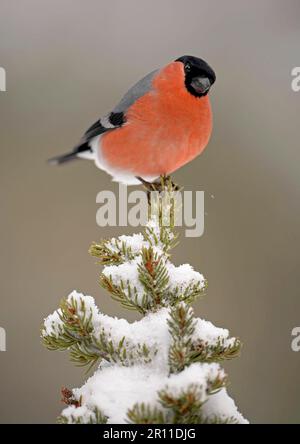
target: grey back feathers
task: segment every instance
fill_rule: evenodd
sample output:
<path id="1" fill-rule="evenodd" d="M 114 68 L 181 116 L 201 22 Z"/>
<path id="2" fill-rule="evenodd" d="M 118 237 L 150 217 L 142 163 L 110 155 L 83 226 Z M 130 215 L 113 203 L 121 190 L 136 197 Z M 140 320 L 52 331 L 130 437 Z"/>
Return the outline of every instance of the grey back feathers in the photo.
<path id="1" fill-rule="evenodd" d="M 156 74 L 158 73 L 159 69 L 156 69 L 148 74 L 129 89 L 118 104 L 113 110 L 114 113 L 122 112 L 125 113 L 128 108 L 137 100 L 151 90 L 152 85 L 152 81 Z"/>
<path id="2" fill-rule="evenodd" d="M 118 104 L 113 110 L 112 112 L 98 120 L 85 132 L 78 145 L 75 146 L 72 151 L 63 155 L 55 157 L 48 161 L 52 164 L 61 164 L 77 158 L 83 157 L 87 154 L 92 152 L 91 145 L 94 138 L 108 131 L 110 131 L 120 127 L 126 122 L 126 112 L 134 102 L 151 90 L 152 86 L 152 81 L 159 70 L 157 69 L 148 74 L 129 89 Z"/>
<path id="3" fill-rule="evenodd" d="M 115 129 L 123 125 L 126 121 L 126 112 L 130 106 L 134 104 L 134 102 L 151 90 L 152 85 L 152 81 L 156 74 L 160 70 L 154 70 L 143 78 L 130 88 L 112 112 L 104 116 L 92 125 L 85 133 L 81 140 L 81 144 L 89 141 L 96 136 L 101 134 L 109 130 Z"/>

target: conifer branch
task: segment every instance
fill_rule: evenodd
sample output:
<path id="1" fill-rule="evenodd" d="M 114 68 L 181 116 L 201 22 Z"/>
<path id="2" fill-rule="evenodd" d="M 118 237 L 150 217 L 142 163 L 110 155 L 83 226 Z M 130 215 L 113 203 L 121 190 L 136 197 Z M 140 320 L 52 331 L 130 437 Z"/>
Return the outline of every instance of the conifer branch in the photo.
<path id="1" fill-rule="evenodd" d="M 46 335 L 48 334 L 42 334 L 42 338 L 45 346 L 50 350 L 63 350 L 68 349 L 78 342 L 89 340 L 91 334 L 93 330 L 92 319 L 92 313 L 87 313 L 85 306 L 84 300 L 81 300 L 80 306 L 79 308 L 77 300 L 72 298 L 70 301 L 66 299 L 61 301 L 60 308 L 57 312 L 62 323 L 57 327 L 59 331 L 58 334 Z"/>
<path id="2" fill-rule="evenodd" d="M 150 307 L 149 299 L 146 292 L 139 303 L 139 297 L 136 288 L 131 286 L 130 281 L 125 282 L 121 281 L 120 285 L 114 284 L 111 276 L 108 277 L 103 274 L 100 277 L 100 284 L 104 289 L 108 291 L 113 299 L 121 304 L 125 308 L 131 310 L 135 310 L 139 312 L 144 315 Z"/>
<path id="3" fill-rule="evenodd" d="M 168 288 L 169 278 L 167 270 L 163 258 L 156 253 L 155 254 L 153 250 L 150 246 L 150 249 L 144 248 L 142 252 L 142 263 L 138 265 L 139 279 L 142 284 L 143 284 L 146 294 L 150 296 L 149 299 L 151 298 L 151 308 L 157 308 L 162 306 L 164 301 L 165 294 Z"/>
<path id="4" fill-rule="evenodd" d="M 60 424 L 106 424 L 108 419 L 97 407 L 93 407 L 95 408 L 91 409 L 88 415 L 77 415 L 79 416 L 72 414 L 67 416 L 62 414 L 57 419 L 57 423 Z"/>
<path id="5" fill-rule="evenodd" d="M 192 362 L 220 362 L 224 360 L 230 360 L 238 356 L 240 352 L 241 348 L 241 342 L 237 337 L 232 344 L 226 344 L 225 338 L 219 338 L 216 345 L 211 345 L 207 342 L 199 340 L 193 343 L 190 358 Z"/>
<path id="6" fill-rule="evenodd" d="M 169 256 L 169 252 L 173 249 L 178 245 L 178 237 L 179 237 L 178 233 L 175 233 L 173 229 L 169 227 L 160 226 L 159 228 L 148 225 L 145 229 L 144 234 L 145 240 L 149 242 L 149 245 L 155 247 L 160 246 L 163 252 Z"/>
<path id="7" fill-rule="evenodd" d="M 86 381 L 84 388 L 75 390 L 62 389 L 62 400 L 67 406 L 58 419 L 59 423 L 86 424 L 103 424 L 121 419 L 133 424 L 227 424 L 245 421 L 229 398 L 226 390 L 227 376 L 217 363 L 237 356 L 241 347 L 240 340 L 228 337 L 228 331 L 216 327 L 205 320 L 195 319 L 191 303 L 204 294 L 208 284 L 203 277 L 188 264 L 177 267 L 170 262 L 170 252 L 177 244 L 178 236 L 174 229 L 178 201 L 175 194 L 164 196 L 164 192 L 175 193 L 179 188 L 167 177 L 162 177 L 160 183 L 149 184 L 145 182 L 148 190 L 157 191 L 157 200 L 148 198 L 150 219 L 143 233 L 94 242 L 88 250 L 104 267 L 100 277 L 100 285 L 118 302 L 125 308 L 137 311 L 143 315 L 143 319 L 132 324 L 124 320 L 111 319 L 100 313 L 91 297 L 72 292 L 69 297 L 61 302 L 60 308 L 46 319 L 42 331 L 42 340 L 49 350 L 68 350 L 72 361 L 79 365 L 91 367 L 104 361 L 110 364 L 100 366 L 93 377 Z M 102 405 L 111 413 L 108 419 L 102 410 Z M 206 411 L 206 402 L 216 394 L 215 402 L 212 398 Z M 135 402 L 133 406 L 127 401 L 134 395 Z M 144 403 L 143 395 L 154 402 Z M 106 387 L 111 377 L 111 387 Z M 118 378 L 118 383 L 114 385 L 114 378 Z M 119 396 L 122 402 L 118 403 Z"/>
<path id="8" fill-rule="evenodd" d="M 173 290 L 169 292 L 168 299 L 170 302 L 171 306 L 175 305 L 180 302 L 183 302 L 189 305 L 196 301 L 199 298 L 204 296 L 207 288 L 207 281 L 205 281 L 204 284 L 201 282 L 192 283 L 187 286 L 182 292 L 179 287 L 177 287 Z"/>
<path id="9" fill-rule="evenodd" d="M 132 408 L 127 411 L 128 422 L 132 424 L 168 424 L 167 414 L 162 410 L 156 407 L 152 407 L 148 404 L 140 403 L 136 403 Z"/>
<path id="10" fill-rule="evenodd" d="M 117 265 L 121 264 L 128 260 L 132 260 L 137 255 L 132 252 L 132 248 L 125 244 L 127 243 L 118 239 L 113 239 L 111 240 L 103 240 L 98 243 L 93 242 L 89 250 L 89 252 L 92 256 L 97 258 L 99 261 L 98 263 L 102 265 L 111 265 L 109 264 Z"/>
<path id="11" fill-rule="evenodd" d="M 192 336 L 195 330 L 195 322 L 192 309 L 187 305 L 183 303 L 180 303 L 170 310 L 170 317 L 168 321 L 169 331 L 172 338 L 172 342 L 169 351 L 169 363 L 170 373 L 174 373 L 182 371 L 185 367 L 191 363 L 190 356 Z"/>
<path id="12" fill-rule="evenodd" d="M 184 390 L 178 395 L 175 395 L 170 391 L 166 389 L 159 392 L 158 395 L 161 405 L 166 409 L 171 410 L 172 414 L 172 424 L 190 424 L 194 423 L 196 416 L 200 414 L 200 410 L 204 402 L 201 399 L 201 389 L 196 385 L 189 385 L 191 386 Z"/>
<path id="13" fill-rule="evenodd" d="M 168 387 L 158 392 L 158 401 L 162 408 L 154 407 L 148 404 L 140 403 L 136 403 L 133 408 L 128 410 L 127 417 L 130 423 L 137 424 L 196 424 L 213 422 L 214 423 L 230 423 L 232 418 L 221 419 L 216 417 L 209 420 L 204 417 L 201 410 L 208 397 L 215 393 L 226 385 L 226 376 L 220 373 L 217 377 L 209 381 L 205 394 L 203 394 L 203 389 L 201 385 L 195 384 L 191 384 L 177 395 Z"/>
<path id="14" fill-rule="evenodd" d="M 170 319 L 168 320 L 169 330 L 172 340 L 169 350 L 169 365 L 171 373 L 182 371 L 187 366 L 197 362 L 205 363 L 218 362 L 232 359 L 239 354 L 241 347 L 241 343 L 239 339 L 235 338 L 233 342 L 229 342 L 223 337 L 218 337 L 216 344 L 209 344 L 208 341 L 196 340 L 193 337 L 195 330 L 195 323 L 193 311 L 188 305 L 181 303 L 170 310 Z"/>
<path id="15" fill-rule="evenodd" d="M 95 333 L 92 318 L 92 313 L 87 313 L 83 299 L 79 305 L 77 300 L 73 298 L 61 301 L 59 313 L 61 323 L 56 326 L 58 331 L 50 334 L 43 330 L 42 337 L 44 344 L 49 350 L 69 350 L 71 360 L 78 366 L 89 366 L 89 369 L 98 362 L 104 360 L 111 363 L 118 363 L 125 366 L 130 366 L 137 362 L 146 364 L 150 362 L 157 352 L 155 348 L 150 349 L 146 344 L 142 343 L 132 344 L 127 340 L 125 336 L 119 341 L 115 342 L 106 331 L 103 327 L 99 333 Z"/>
<path id="16" fill-rule="evenodd" d="M 228 417 L 222 417 L 214 415 L 210 417 L 204 417 L 204 416 L 200 414 L 194 418 L 194 420 L 193 424 L 211 424 L 220 425 L 225 424 L 223 425 L 230 424 L 238 424 L 238 420 L 232 416 Z"/>

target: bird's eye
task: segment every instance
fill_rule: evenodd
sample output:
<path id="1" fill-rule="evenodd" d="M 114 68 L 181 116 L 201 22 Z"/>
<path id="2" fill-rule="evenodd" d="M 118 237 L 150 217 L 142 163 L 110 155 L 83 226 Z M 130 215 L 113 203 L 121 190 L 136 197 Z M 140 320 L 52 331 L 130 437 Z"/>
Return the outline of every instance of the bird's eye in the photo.
<path id="1" fill-rule="evenodd" d="M 189 62 L 188 61 L 185 65 L 185 70 L 186 72 L 190 72 L 191 70 L 191 66 Z"/>

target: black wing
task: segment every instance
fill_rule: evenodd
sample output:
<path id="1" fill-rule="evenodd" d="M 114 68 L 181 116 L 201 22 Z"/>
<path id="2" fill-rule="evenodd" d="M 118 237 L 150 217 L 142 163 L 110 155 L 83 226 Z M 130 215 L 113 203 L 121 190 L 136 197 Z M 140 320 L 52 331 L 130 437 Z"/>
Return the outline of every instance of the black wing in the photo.
<path id="1" fill-rule="evenodd" d="M 159 70 L 155 70 L 147 75 L 139 81 L 132 87 L 131 87 L 111 113 L 103 117 L 94 123 L 84 134 L 78 145 L 69 153 L 50 159 L 49 162 L 53 164 L 61 164 L 69 161 L 78 158 L 78 154 L 86 152 L 87 153 L 91 151 L 89 142 L 95 137 L 104 133 L 107 131 L 121 127 L 126 122 L 125 116 L 128 108 L 138 99 L 151 90 L 152 86 L 152 81 Z"/>
<path id="2" fill-rule="evenodd" d="M 71 152 L 52 158 L 48 162 L 52 164 L 61 164 L 69 161 L 78 158 L 78 154 L 92 151 L 89 143 L 93 138 L 106 132 L 117 128 L 122 126 L 125 122 L 124 112 L 111 112 L 110 114 L 96 121 L 84 134 L 79 144 L 75 146 Z"/>

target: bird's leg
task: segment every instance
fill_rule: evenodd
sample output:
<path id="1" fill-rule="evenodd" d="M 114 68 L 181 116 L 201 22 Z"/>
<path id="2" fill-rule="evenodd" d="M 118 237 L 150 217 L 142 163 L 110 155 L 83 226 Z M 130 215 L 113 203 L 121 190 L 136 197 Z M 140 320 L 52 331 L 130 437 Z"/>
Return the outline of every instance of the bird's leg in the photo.
<path id="1" fill-rule="evenodd" d="M 136 177 L 142 184 L 145 188 L 147 193 L 147 198 L 149 206 L 150 208 L 151 204 L 151 192 L 156 192 L 160 193 L 165 191 L 166 192 L 177 192 L 181 190 L 181 188 L 171 180 L 171 177 L 166 175 L 162 175 L 157 181 L 153 182 L 149 182 L 145 180 L 141 177 L 140 176 L 136 176 Z"/>
<path id="2" fill-rule="evenodd" d="M 151 192 L 154 191 L 155 191 L 155 187 L 154 183 L 149 182 L 143 179 L 142 177 L 136 176 L 136 177 L 142 184 L 146 190 L 147 194 L 147 199 L 149 207 L 151 203 Z"/>
<path id="3" fill-rule="evenodd" d="M 141 177 L 140 176 L 136 176 L 136 177 L 142 184 L 146 189 L 148 191 L 153 191 L 157 188 L 155 188 L 155 183 L 152 183 L 145 180 Z"/>
<path id="4" fill-rule="evenodd" d="M 140 176 L 136 176 L 136 177 L 143 185 L 146 189 L 148 193 L 152 191 L 156 191 L 160 192 L 165 191 L 180 191 L 180 187 L 172 181 L 170 176 L 166 175 L 162 175 L 157 181 L 153 182 L 149 182 L 145 180 L 141 177 Z"/>

